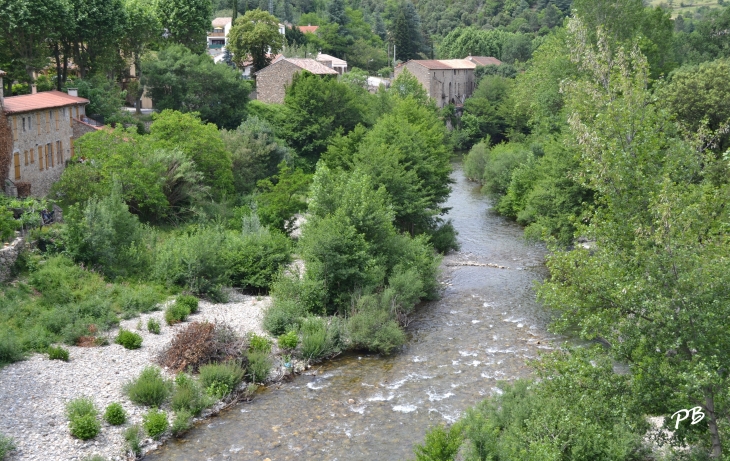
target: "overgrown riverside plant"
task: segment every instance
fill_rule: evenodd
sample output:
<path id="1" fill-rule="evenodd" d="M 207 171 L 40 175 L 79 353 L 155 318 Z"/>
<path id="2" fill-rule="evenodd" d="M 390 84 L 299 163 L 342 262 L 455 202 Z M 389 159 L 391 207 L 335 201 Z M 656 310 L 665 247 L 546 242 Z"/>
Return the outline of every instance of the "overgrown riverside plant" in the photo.
<path id="1" fill-rule="evenodd" d="M 253 351 L 269 353 L 272 347 L 272 343 L 270 339 L 264 336 L 254 333 L 250 333 L 248 340 L 248 344 L 249 350 Z"/>
<path id="2" fill-rule="evenodd" d="M 279 336 L 277 342 L 278 340 L 278 345 L 280 349 L 287 350 L 291 350 L 296 349 L 299 342 L 299 336 L 295 330 L 291 330 L 286 333 Z"/>
<path id="3" fill-rule="evenodd" d="M 183 322 L 188 319 L 186 318 L 190 315 L 190 311 L 188 306 L 184 304 L 179 304 L 176 302 L 166 307 L 164 314 L 165 320 L 168 325 L 172 325 Z"/>
<path id="4" fill-rule="evenodd" d="M 183 373 L 178 373 L 175 379 L 175 388 L 171 400 L 171 408 L 177 413 L 185 411 L 189 412 L 192 416 L 198 416 L 204 408 L 213 403 L 213 399 L 204 392 L 199 381 L 194 379 L 190 375 Z"/>
<path id="5" fill-rule="evenodd" d="M 129 427 L 125 430 L 123 434 L 125 441 L 126 441 L 130 451 L 136 456 L 139 456 L 141 453 L 141 444 L 143 436 L 142 428 L 138 423 Z"/>
<path id="6" fill-rule="evenodd" d="M 127 416 L 121 404 L 116 402 L 113 402 L 106 407 L 104 414 L 104 420 L 108 423 L 115 426 L 121 425 L 125 423 L 127 419 Z"/>
<path id="7" fill-rule="evenodd" d="M 124 391 L 131 401 L 136 404 L 154 407 L 159 407 L 166 401 L 171 391 L 172 383 L 162 377 L 160 369 L 156 367 L 146 367 L 142 372 L 138 378 L 127 383 L 124 387 Z"/>
<path id="8" fill-rule="evenodd" d="M 176 411 L 171 428 L 171 432 L 174 437 L 179 437 L 189 430 L 192 426 L 192 413 L 188 410 L 182 409 L 184 410 Z"/>
<path id="9" fill-rule="evenodd" d="M 86 440 L 94 438 L 101 431 L 101 424 L 98 418 L 98 411 L 91 399 L 87 397 L 81 397 L 71 401 L 66 404 L 66 414 L 70 424 L 70 429 L 71 435 L 82 440 Z"/>
<path id="10" fill-rule="evenodd" d="M 57 347 L 49 346 L 48 351 L 49 359 L 53 360 L 57 360 L 68 361 L 69 359 L 69 351 L 61 346 Z"/>
<path id="11" fill-rule="evenodd" d="M 151 317 L 150 319 L 149 317 L 147 324 L 147 328 L 150 333 L 156 334 L 160 334 L 161 329 L 161 325 L 157 319 Z"/>
<path id="12" fill-rule="evenodd" d="M 224 397 L 234 391 L 243 379 L 245 372 L 243 368 L 236 362 L 231 361 L 224 363 L 211 364 L 203 365 L 199 370 L 199 377 L 200 383 L 207 394 L 219 398 Z"/>
<path id="13" fill-rule="evenodd" d="M 121 345 L 125 348 L 131 350 L 140 348 L 143 340 L 142 336 L 138 334 L 128 330 L 121 328 L 115 340 L 116 343 Z"/>
<path id="14" fill-rule="evenodd" d="M 153 408 L 143 415 L 143 426 L 147 435 L 156 440 L 158 440 L 167 430 L 169 426 L 168 418 L 166 412 Z"/>
<path id="15" fill-rule="evenodd" d="M 252 350 L 246 354 L 248 362 L 246 372 L 246 376 L 254 383 L 264 383 L 267 379 L 273 365 L 273 363 L 267 352 Z"/>
<path id="16" fill-rule="evenodd" d="M 194 314 L 198 312 L 199 302 L 198 298 L 194 296 L 190 295 L 183 295 L 178 296 L 175 301 L 175 304 L 181 306 L 186 307 L 190 314 Z"/>

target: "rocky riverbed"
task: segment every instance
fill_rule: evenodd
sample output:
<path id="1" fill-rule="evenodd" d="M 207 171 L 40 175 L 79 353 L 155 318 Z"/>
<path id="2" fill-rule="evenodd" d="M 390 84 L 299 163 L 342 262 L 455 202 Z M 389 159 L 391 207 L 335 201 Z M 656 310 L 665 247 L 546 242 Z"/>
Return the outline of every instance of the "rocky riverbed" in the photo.
<path id="1" fill-rule="evenodd" d="M 135 350 L 128 350 L 112 342 L 118 330 L 109 331 L 110 345 L 102 347 L 68 347 L 70 354 L 69 362 L 48 359 L 47 354 L 35 354 L 26 360 L 0 369 L 0 432 L 13 438 L 18 448 L 7 458 L 12 461 L 21 460 L 57 461 L 79 460 L 99 454 L 108 460 L 127 460 L 122 432 L 131 424 L 140 423 L 147 409 L 132 404 L 122 392 L 123 384 L 137 377 L 145 367 L 153 364 L 158 353 L 166 347 L 179 329 L 184 328 L 186 323 L 170 326 L 164 324 L 163 309 L 121 322 L 120 327 L 137 332 L 143 337 L 142 348 Z M 231 291 L 228 303 L 214 304 L 201 300 L 198 313 L 190 316 L 187 321 L 218 321 L 227 323 L 241 334 L 252 332 L 262 334 L 261 321 L 263 309 L 270 303 L 270 298 L 247 296 Z M 121 402 L 128 415 L 128 423 L 118 428 L 103 422 L 101 432 L 95 439 L 85 442 L 70 436 L 64 407 L 68 401 L 81 396 L 92 397 L 101 414 L 106 406 L 113 402 Z M 151 316 L 161 323 L 161 333 L 157 335 L 148 332 L 145 325 Z M 144 447 L 145 451 L 155 448 L 156 444 L 149 438 Z"/>

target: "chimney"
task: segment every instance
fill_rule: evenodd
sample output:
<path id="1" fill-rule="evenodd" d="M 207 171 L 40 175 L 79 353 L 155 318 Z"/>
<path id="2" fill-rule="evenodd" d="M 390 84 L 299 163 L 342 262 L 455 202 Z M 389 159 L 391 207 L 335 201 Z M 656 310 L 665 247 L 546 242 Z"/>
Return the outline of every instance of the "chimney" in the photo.
<path id="1" fill-rule="evenodd" d="M 6 74 L 4 71 L 0 70 L 0 111 L 2 110 L 2 106 L 4 106 L 4 85 L 3 78 Z"/>
<path id="2" fill-rule="evenodd" d="M 35 84 L 31 84 L 31 94 L 37 94 L 37 85 Z"/>
<path id="3" fill-rule="evenodd" d="M 67 93 L 69 96 L 78 97 L 78 89 L 76 88 L 67 88 Z"/>

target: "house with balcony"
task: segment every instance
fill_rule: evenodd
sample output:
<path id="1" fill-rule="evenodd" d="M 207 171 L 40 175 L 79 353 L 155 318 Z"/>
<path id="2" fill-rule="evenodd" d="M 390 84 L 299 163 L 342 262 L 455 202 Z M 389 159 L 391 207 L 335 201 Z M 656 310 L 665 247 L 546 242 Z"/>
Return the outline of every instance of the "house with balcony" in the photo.
<path id="1" fill-rule="evenodd" d="M 212 28 L 210 32 L 208 32 L 207 39 L 207 46 L 209 50 L 222 50 L 227 43 L 227 37 L 232 25 L 232 17 L 220 17 L 212 20 Z"/>

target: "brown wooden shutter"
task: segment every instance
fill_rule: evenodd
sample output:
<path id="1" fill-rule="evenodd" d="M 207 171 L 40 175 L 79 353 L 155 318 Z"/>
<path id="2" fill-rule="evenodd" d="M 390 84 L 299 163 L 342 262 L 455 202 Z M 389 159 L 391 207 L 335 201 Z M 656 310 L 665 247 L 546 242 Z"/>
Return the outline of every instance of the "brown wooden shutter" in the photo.
<path id="1" fill-rule="evenodd" d="M 41 171 L 45 170 L 44 169 L 44 153 L 43 155 L 44 146 L 40 145 L 38 149 L 39 169 Z"/>
<path id="2" fill-rule="evenodd" d="M 59 129 L 59 121 L 61 117 L 61 111 L 60 109 L 56 112 L 55 123 L 55 128 L 57 132 Z"/>
<path id="3" fill-rule="evenodd" d="M 45 111 L 46 128 L 46 132 L 50 132 L 50 111 L 47 111 L 46 113 Z"/>
<path id="4" fill-rule="evenodd" d="M 31 148 L 30 151 L 30 162 L 31 164 L 35 163 L 34 158 L 35 154 L 34 152 L 34 148 Z"/>
<path id="5" fill-rule="evenodd" d="M 49 163 L 51 168 L 55 166 L 53 154 L 53 143 L 48 143 L 49 149 L 47 153 L 48 153 L 48 157 L 46 161 L 46 167 L 49 168 Z"/>
<path id="6" fill-rule="evenodd" d="M 29 163 L 29 157 L 28 152 L 26 149 L 24 152 L 24 164 L 26 167 Z"/>
<path id="7" fill-rule="evenodd" d="M 40 135 L 41 133 L 41 113 L 37 113 L 37 134 Z"/>
<path id="8" fill-rule="evenodd" d="M 21 179 L 20 172 L 21 172 L 20 167 L 21 169 L 20 162 L 20 153 L 15 151 L 14 156 L 14 161 L 15 177 L 15 181 L 19 181 Z"/>

